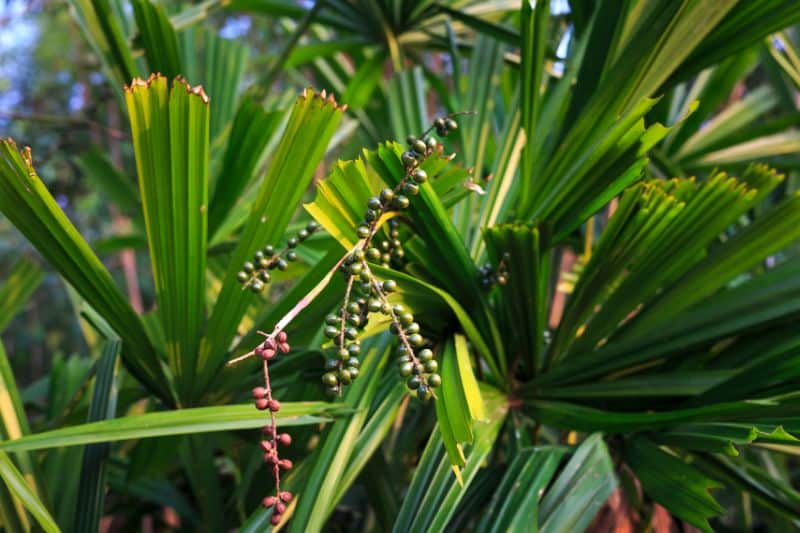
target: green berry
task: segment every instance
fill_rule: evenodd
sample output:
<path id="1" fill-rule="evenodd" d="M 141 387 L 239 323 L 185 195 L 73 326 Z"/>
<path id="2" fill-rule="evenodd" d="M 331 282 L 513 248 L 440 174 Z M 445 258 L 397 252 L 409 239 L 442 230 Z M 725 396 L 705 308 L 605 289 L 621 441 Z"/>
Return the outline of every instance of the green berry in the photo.
<path id="1" fill-rule="evenodd" d="M 371 209 L 367 209 L 365 213 L 364 218 L 367 222 L 371 222 L 377 219 L 378 217 L 378 212 L 375 210 Z"/>
<path id="2" fill-rule="evenodd" d="M 421 385 L 422 384 L 421 379 L 417 376 L 410 376 L 406 382 L 407 387 L 412 390 L 414 390 L 418 389 Z"/>
<path id="3" fill-rule="evenodd" d="M 403 187 L 403 191 L 407 194 L 411 196 L 417 195 L 419 192 L 419 185 L 413 182 L 406 182 Z"/>
<path id="4" fill-rule="evenodd" d="M 453 131 L 458 129 L 458 125 L 455 120 L 451 118 L 447 118 L 445 121 L 445 126 L 448 130 Z"/>
<path id="5" fill-rule="evenodd" d="M 262 258 L 256 263 L 259 269 L 265 269 L 269 268 L 270 264 L 270 260 L 266 258 Z"/>
<path id="6" fill-rule="evenodd" d="M 348 369 L 343 369 L 339 371 L 338 377 L 340 381 L 344 384 L 349 384 L 352 380 L 352 376 Z"/>
<path id="7" fill-rule="evenodd" d="M 413 346 L 421 346 L 424 342 L 424 341 L 423 337 L 419 334 L 412 334 L 407 337 L 408 342 Z"/>
<path id="8" fill-rule="evenodd" d="M 441 117 L 437 117 L 433 122 L 433 126 L 436 128 L 442 128 L 446 127 L 445 123 L 445 119 Z"/>
<path id="9" fill-rule="evenodd" d="M 431 360 L 427 361 L 424 365 L 425 371 L 427 373 L 434 373 L 438 371 L 438 364 L 436 360 Z"/>
<path id="10" fill-rule="evenodd" d="M 357 263 L 353 263 L 349 266 L 349 270 L 350 274 L 355 275 L 359 275 L 362 271 L 364 266 L 360 263 L 356 262 Z"/>
<path id="11" fill-rule="evenodd" d="M 255 269 L 253 263 L 248 261 L 243 264 L 243 271 L 249 274 L 253 272 Z"/>
<path id="12" fill-rule="evenodd" d="M 415 375 L 422 375 L 424 372 L 424 367 L 425 366 L 420 363 L 418 363 L 413 365 L 412 373 Z"/>
<path id="13" fill-rule="evenodd" d="M 429 137 L 426 141 L 427 147 L 430 151 L 434 151 L 438 145 L 438 143 L 435 138 L 431 137 Z"/>
<path id="14" fill-rule="evenodd" d="M 309 237 L 309 233 L 307 229 L 301 229 L 298 233 L 298 240 L 303 241 Z"/>
<path id="15" fill-rule="evenodd" d="M 356 343 L 352 343 L 348 345 L 347 349 L 350 356 L 358 356 L 361 352 L 360 344 Z"/>
<path id="16" fill-rule="evenodd" d="M 239 271 L 237 274 L 237 279 L 240 283 L 244 283 L 248 281 L 250 277 L 247 272 L 243 271 Z"/>
<path id="17" fill-rule="evenodd" d="M 369 300 L 368 305 L 368 311 L 374 313 L 380 311 L 382 305 L 380 301 L 381 300 L 375 299 L 374 298 Z"/>
<path id="18" fill-rule="evenodd" d="M 379 260 L 380 258 L 380 251 L 376 248 L 372 247 L 367 250 L 366 255 L 367 259 L 370 261 L 375 262 Z"/>
<path id="19" fill-rule="evenodd" d="M 289 250 L 286 255 L 286 259 L 291 262 L 296 261 L 298 258 L 298 253 L 293 250 Z"/>
<path id="20" fill-rule="evenodd" d="M 412 144 L 417 140 L 417 137 L 413 136 L 414 135 L 409 135 L 406 139 L 407 144 L 411 145 Z"/>
<path id="21" fill-rule="evenodd" d="M 421 401 L 426 402 L 430 400 L 432 396 L 432 392 L 428 386 L 422 383 L 417 390 L 417 396 Z"/>
<path id="22" fill-rule="evenodd" d="M 289 248 L 293 248 L 297 246 L 299 242 L 297 238 L 293 237 L 289 239 L 288 238 L 287 245 Z"/>
<path id="23" fill-rule="evenodd" d="M 412 143 L 410 143 L 411 148 L 416 152 L 421 154 L 425 153 L 427 149 L 427 145 L 426 144 L 423 140 L 417 139 Z"/>
<path id="24" fill-rule="evenodd" d="M 339 334 L 339 330 L 336 327 L 332 326 L 326 326 L 324 330 L 324 336 L 331 339 L 335 338 Z"/>
<path id="25" fill-rule="evenodd" d="M 412 179 L 417 183 L 423 183 L 427 181 L 428 177 L 427 173 L 423 170 L 419 168 L 414 170 L 412 174 Z"/>
<path id="26" fill-rule="evenodd" d="M 383 253 L 381 257 L 381 262 L 384 264 L 388 265 L 391 259 L 391 255 L 388 253 Z"/>
<path id="27" fill-rule="evenodd" d="M 264 257 L 264 256 L 263 252 L 259 251 L 256 251 L 254 255 L 254 261 L 255 263 L 259 263 Z"/>
<path id="28" fill-rule="evenodd" d="M 268 245 L 264 247 L 264 255 L 267 257 L 272 257 L 274 254 L 274 248 L 272 245 Z"/>
<path id="29" fill-rule="evenodd" d="M 406 312 L 406 309 L 403 304 L 394 304 L 392 307 L 392 311 L 397 315 L 401 314 Z"/>
<path id="30" fill-rule="evenodd" d="M 339 364 L 339 360 L 338 360 L 334 358 L 331 358 L 326 360 L 325 365 L 325 369 L 331 371 L 329 370 L 334 370 L 338 369 Z"/>
<path id="31" fill-rule="evenodd" d="M 420 331 L 420 327 L 418 323 L 414 322 L 411 322 L 405 329 L 406 333 L 411 334 L 419 333 Z"/>
<path id="32" fill-rule="evenodd" d="M 256 280 L 251 283 L 250 288 L 254 293 L 260 293 L 264 290 L 264 285 L 260 280 Z"/>
<path id="33" fill-rule="evenodd" d="M 361 309 L 358 303 L 356 302 L 350 302 L 347 306 L 346 311 L 351 314 L 353 314 L 360 313 Z"/>
<path id="34" fill-rule="evenodd" d="M 356 357 L 351 357 L 346 361 L 346 366 L 349 368 L 359 368 L 360 366 L 360 360 Z"/>
<path id="35" fill-rule="evenodd" d="M 288 268 L 288 264 L 286 260 L 282 259 L 279 259 L 276 264 L 277 268 L 282 271 L 284 271 Z"/>
<path id="36" fill-rule="evenodd" d="M 396 350 L 396 354 L 400 356 L 410 357 L 409 355 L 409 351 L 405 344 L 399 344 Z"/>
<path id="37" fill-rule="evenodd" d="M 259 272 L 259 278 L 262 282 L 267 283 L 269 283 L 271 279 L 271 276 L 268 271 L 264 270 L 263 270 Z"/>
<path id="38" fill-rule="evenodd" d="M 338 394 L 339 390 L 338 386 L 334 386 L 332 387 L 326 387 L 325 392 L 326 396 L 331 399 L 335 398 Z"/>
<path id="39" fill-rule="evenodd" d="M 359 333 L 357 329 L 353 327 L 348 327 L 345 331 L 345 337 L 350 340 L 354 340 L 358 337 L 358 333 Z"/>
<path id="40" fill-rule="evenodd" d="M 350 353 L 348 349 L 344 348 L 340 348 L 337 352 L 338 357 L 342 362 L 347 361 L 350 357 Z"/>
<path id="41" fill-rule="evenodd" d="M 394 203 L 393 203 L 396 208 L 401 209 L 405 209 L 409 207 L 410 203 L 409 199 L 406 196 L 400 195 L 395 198 Z"/>
<path id="42" fill-rule="evenodd" d="M 350 367 L 346 369 L 349 374 L 350 374 L 351 380 L 355 380 L 358 377 L 359 373 L 359 369 L 354 367 Z"/>
<path id="43" fill-rule="evenodd" d="M 401 155 L 401 159 L 404 166 L 412 168 L 417 166 L 419 164 L 418 159 L 418 154 L 413 151 L 406 151 Z"/>
<path id="44" fill-rule="evenodd" d="M 398 334 L 400 330 L 400 326 L 398 322 L 394 321 L 390 324 L 390 327 L 389 329 L 392 334 Z"/>
<path id="45" fill-rule="evenodd" d="M 333 387 L 338 385 L 339 381 L 336 374 L 332 372 L 327 373 L 323 374 L 322 379 L 323 384 L 328 385 L 326 386 Z"/>
<path id="46" fill-rule="evenodd" d="M 411 357 L 408 355 L 402 355 L 397 358 L 397 364 L 402 366 L 403 364 L 407 362 L 411 362 Z"/>
<path id="47" fill-rule="evenodd" d="M 382 302 L 381 312 L 384 314 L 388 314 L 390 313 L 392 308 L 390 304 L 388 302 L 384 302 L 383 304 Z"/>
<path id="48" fill-rule="evenodd" d="M 399 371 L 401 376 L 404 377 L 408 377 L 411 375 L 413 368 L 413 364 L 410 362 L 403 362 L 400 366 Z"/>
<path id="49" fill-rule="evenodd" d="M 306 229 L 310 234 L 313 233 L 319 229 L 319 224 L 315 221 L 312 220 L 307 224 Z"/>
<path id="50" fill-rule="evenodd" d="M 357 234 L 359 238 L 364 239 L 368 237 L 370 233 L 370 230 L 368 226 L 364 225 L 360 225 L 357 229 Z"/>
<path id="51" fill-rule="evenodd" d="M 384 188 L 380 193 L 380 200 L 385 204 L 390 202 L 394 199 L 395 195 L 394 191 L 392 189 L 388 188 Z"/>
<path id="52" fill-rule="evenodd" d="M 427 362 L 432 360 L 433 358 L 433 354 L 432 350 L 426 348 L 421 350 L 420 350 L 417 355 L 418 359 L 423 362 Z"/>
<path id="53" fill-rule="evenodd" d="M 381 209 L 382 205 L 381 200 L 377 197 L 370 197 L 367 202 L 367 205 L 369 209 L 377 211 Z"/>
<path id="54" fill-rule="evenodd" d="M 438 374 L 434 373 L 434 374 L 429 375 L 427 379 L 428 383 L 430 386 L 435 388 L 440 386 L 442 382 L 441 376 Z"/>
<path id="55" fill-rule="evenodd" d="M 402 313 L 398 318 L 400 322 L 403 326 L 409 326 L 414 320 L 414 316 L 410 313 Z"/>
<path id="56" fill-rule="evenodd" d="M 385 280 L 382 284 L 382 288 L 384 292 L 390 293 L 396 291 L 397 289 L 397 285 L 396 281 L 392 280 Z"/>
<path id="57" fill-rule="evenodd" d="M 361 325 L 361 318 L 359 314 L 348 315 L 348 323 L 352 325 L 357 327 Z"/>
<path id="58" fill-rule="evenodd" d="M 338 325 L 342 322 L 341 321 L 340 317 L 334 314 L 328 314 L 324 322 L 328 325 L 334 326 Z"/>

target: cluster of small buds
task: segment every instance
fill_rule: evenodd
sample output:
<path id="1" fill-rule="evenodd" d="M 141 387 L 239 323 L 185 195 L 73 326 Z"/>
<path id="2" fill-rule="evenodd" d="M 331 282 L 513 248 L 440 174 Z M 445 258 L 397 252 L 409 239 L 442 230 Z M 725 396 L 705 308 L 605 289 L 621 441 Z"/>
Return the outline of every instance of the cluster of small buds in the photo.
<path id="1" fill-rule="evenodd" d="M 244 263 L 241 270 L 237 274 L 238 281 L 243 284 L 243 289 L 248 288 L 255 293 L 261 293 L 271 280 L 270 270 L 278 269 L 283 272 L 288 268 L 288 264 L 297 260 L 298 256 L 295 248 L 319 229 L 319 225 L 314 221 L 310 221 L 305 228 L 300 230 L 295 237 L 289 238 L 285 248 L 279 252 L 271 245 L 265 246 L 263 250 L 256 251 L 252 260 Z"/>
<path id="2" fill-rule="evenodd" d="M 455 130 L 459 127 L 456 122 L 453 118 L 449 117 L 441 117 L 434 120 L 433 125 L 437 133 L 440 137 L 444 137 L 450 132 Z"/>
<path id="3" fill-rule="evenodd" d="M 270 414 L 270 423 L 262 428 L 263 438 L 260 443 L 264 461 L 267 467 L 271 469 L 275 482 L 275 495 L 265 497 L 262 501 L 262 505 L 268 509 L 273 509 L 271 521 L 274 526 L 281 522 L 281 517 L 292 497 L 291 492 L 280 490 L 280 472 L 291 470 L 293 466 L 292 461 L 288 459 L 281 459 L 279 455 L 279 445 L 287 446 L 291 444 L 291 436 L 287 433 L 278 433 L 275 414 L 281 407 L 280 402 L 272 397 L 268 364 L 280 353 L 286 353 L 291 349 L 285 332 L 282 331 L 273 336 L 266 336 L 265 340 L 254 349 L 253 353 L 263 361 L 264 386 L 259 386 L 252 389 L 252 395 L 256 408 L 260 410 L 268 410 Z"/>
<path id="4" fill-rule="evenodd" d="M 388 221 L 389 229 L 389 239 L 385 239 L 380 242 L 378 248 L 380 255 L 379 261 L 381 266 L 386 267 L 390 267 L 393 260 L 396 266 L 401 267 L 405 256 L 401 241 L 399 240 L 400 234 L 398 228 L 399 223 L 395 218 Z M 373 250 L 372 257 L 377 261 L 377 255 Z"/>
<path id="5" fill-rule="evenodd" d="M 389 240 L 384 240 L 374 247 L 373 242 L 382 214 L 407 209 L 410 204 L 409 196 L 419 195 L 420 185 L 428 180 L 428 174 L 420 167 L 427 157 L 436 152 L 439 146 L 437 140 L 426 134 L 434 129 L 442 136 L 458 127 L 451 117 L 437 119 L 422 138 L 408 137 L 408 149 L 400 155 L 406 174 L 394 189 L 385 188 L 377 195 L 368 199 L 363 221 L 357 227 L 356 232 L 361 242 L 341 263 L 340 268 L 346 279 L 346 293 L 338 313 L 328 315 L 323 333 L 335 346 L 336 354 L 327 359 L 322 380 L 328 395 L 334 396 L 342 394 L 342 387 L 351 383 L 359 374 L 361 349 L 358 336 L 368 322 L 370 313 L 380 312 L 390 317 L 392 333 L 398 336 L 400 343 L 398 350 L 400 373 L 406 379 L 406 386 L 425 402 L 433 397 L 433 389 L 441 384 L 441 377 L 437 374 L 438 366 L 430 349 L 423 349 L 425 342 L 420 333 L 420 326 L 402 305 L 391 305 L 386 295 L 397 290 L 397 282 L 390 279 L 379 281 L 370 270 L 369 263 L 390 266 L 392 259 L 399 263 L 404 257 L 396 220 L 389 219 Z"/>
<path id="6" fill-rule="evenodd" d="M 488 289 L 496 285 L 505 286 L 508 280 L 508 271 L 507 267 L 510 260 L 510 254 L 507 252 L 503 254 L 500 262 L 496 268 L 490 263 L 483 265 L 479 270 L 480 281 L 481 285 L 484 289 Z"/>
<path id="7" fill-rule="evenodd" d="M 415 391 L 418 398 L 423 401 L 429 401 L 433 396 L 433 389 L 441 385 L 441 377 L 438 373 L 438 363 L 433 357 L 432 349 L 424 347 L 426 342 L 420 332 L 420 325 L 416 322 L 412 313 L 406 310 L 404 306 L 398 304 L 391 307 L 392 320 L 390 328 L 390 332 L 398 337 L 400 342 L 396 350 L 398 367 L 400 375 L 405 381 L 406 386 L 410 391 Z"/>

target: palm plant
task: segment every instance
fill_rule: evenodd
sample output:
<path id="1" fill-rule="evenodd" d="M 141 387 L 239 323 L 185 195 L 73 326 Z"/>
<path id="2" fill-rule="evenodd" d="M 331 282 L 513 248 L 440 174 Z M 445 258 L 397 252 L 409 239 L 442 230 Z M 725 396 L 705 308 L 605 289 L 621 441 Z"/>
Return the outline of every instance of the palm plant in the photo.
<path id="1" fill-rule="evenodd" d="M 299 69 L 310 58 L 310 75 L 337 89 L 349 110 L 326 94 L 307 90 L 284 112 L 285 97 L 238 97 L 248 50 L 197 23 L 214 3 L 199 4 L 169 17 L 163 6 L 135 0 L 132 18 L 113 1 L 73 2 L 71 7 L 129 112 L 138 185 L 97 150 L 79 157 L 82 170 L 134 219 L 134 230 L 111 247 L 132 246 L 149 255 L 156 296 L 155 311 L 138 314 L 36 175 L 31 154 L 8 141 L 0 143 L 0 209 L 69 285 L 95 354 L 89 367 L 60 372 L 67 416 L 49 412 L 31 434 L 12 375 L 0 371 L 7 405 L 1 409 L 0 473 L 7 487 L 0 495 L 2 523 L 30 529 L 31 516 L 45 528 L 97 529 L 106 491 L 172 508 L 186 527 L 259 531 L 272 524 L 317 532 L 331 519 L 361 528 L 579 531 L 637 517 L 645 524 L 658 507 L 703 531 L 718 523 L 796 528 L 800 519 L 789 464 L 798 451 L 796 331 L 798 276 L 792 245 L 800 235 L 800 203 L 791 178 L 798 146 L 793 103 L 798 63 L 789 32 L 779 47 L 767 37 L 800 19 L 800 7 L 791 1 L 569 2 L 570 12 L 553 14 L 544 1 L 504 16 L 505 5 L 319 2 L 309 11 L 285 3 L 236 0 L 227 9 L 265 10 L 301 20 L 274 65 Z M 260 378 L 251 352 L 263 340 L 258 330 L 288 334 L 294 351 L 269 366 L 271 389 L 282 399 L 277 426 L 295 426 L 287 452 L 295 464 L 281 484 L 296 495 L 281 513 L 258 505 L 269 483 L 251 430 L 265 425 L 265 416 L 244 400 Z M 387 296 L 366 286 L 388 309 L 355 321 L 359 343 L 358 378 L 324 403 L 325 361 L 338 351 L 326 341 L 325 316 L 333 312 L 347 319 L 351 279 L 366 270 L 368 283 L 392 279 L 398 290 Z M 264 245 L 277 246 L 312 220 L 326 230 L 307 237 L 274 291 L 242 291 L 240 270 Z M 390 336 L 413 322 L 438 363 L 423 373 L 442 377 L 431 404 L 402 386 L 413 347 Z M 296 212 L 327 149 L 343 144 L 356 125 L 367 138 L 416 136 L 407 146 L 387 141 L 331 165 L 301 215 Z M 60 504 L 47 477 L 71 446 L 82 446 L 82 468 L 74 473 L 74 505 Z M 19 267 L 5 290 L 17 293 L 0 301 L 15 310 L 37 283 L 37 270 Z M 468 110 L 441 138 L 434 144 L 428 122 Z M 383 260 L 361 249 L 373 237 L 402 252 Z M 454 67 L 448 77 L 410 60 L 446 57 Z M 409 190 L 407 209 L 398 209 L 377 193 Z M 371 120 L 370 107 L 386 103 L 388 121 Z M 357 12 L 379 21 L 366 30 L 351 21 Z M 430 178 L 405 187 L 416 164 Z M 328 47 L 313 46 L 316 35 L 342 37 Z M 747 86 L 745 96 L 723 107 L 733 88 Z M 343 259 L 364 266 L 336 276 Z M 414 313 L 402 324 L 394 305 Z M 332 365 L 336 381 L 343 384 L 342 366 Z M 387 60 L 395 72 L 384 81 Z"/>

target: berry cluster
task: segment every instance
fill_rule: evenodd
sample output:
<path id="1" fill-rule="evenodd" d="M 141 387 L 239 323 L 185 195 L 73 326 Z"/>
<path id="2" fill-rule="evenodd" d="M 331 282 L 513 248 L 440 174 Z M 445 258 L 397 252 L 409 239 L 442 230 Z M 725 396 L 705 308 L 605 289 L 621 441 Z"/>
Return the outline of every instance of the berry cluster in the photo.
<path id="1" fill-rule="evenodd" d="M 402 267 L 402 263 L 405 256 L 401 241 L 399 240 L 400 234 L 398 228 L 399 222 L 395 219 L 388 220 L 389 230 L 389 240 L 384 239 L 379 243 L 380 259 L 380 266 L 389 268 L 393 260 L 397 267 Z"/>
<path id="2" fill-rule="evenodd" d="M 488 289 L 496 285 L 504 286 L 507 282 L 508 278 L 508 273 L 507 266 L 510 259 L 510 254 L 507 252 L 504 254 L 496 268 L 490 263 L 483 265 L 479 270 L 480 281 L 481 285 L 484 289 Z"/>
<path id="3" fill-rule="evenodd" d="M 280 402 L 272 397 L 268 364 L 280 353 L 287 353 L 290 349 L 285 332 L 282 331 L 273 336 L 266 336 L 265 340 L 254 349 L 254 354 L 263 361 L 264 386 L 255 387 L 251 392 L 257 409 L 270 411 L 270 423 L 262 428 L 263 439 L 260 443 L 265 463 L 271 468 L 275 483 L 275 495 L 265 497 L 261 502 L 264 507 L 273 509 L 271 521 L 273 525 L 277 525 L 280 521 L 287 504 L 293 497 L 291 492 L 280 490 L 280 470 L 290 470 L 293 466 L 292 461 L 288 459 L 281 459 L 279 455 L 279 445 L 287 446 L 291 444 L 291 436 L 287 433 L 278 433 L 275 415 L 280 409 Z"/>
<path id="4" fill-rule="evenodd" d="M 319 225 L 314 221 L 310 221 L 305 228 L 300 230 L 296 236 L 288 239 L 286 247 L 280 251 L 276 251 L 272 245 L 268 245 L 254 254 L 253 261 L 248 261 L 243 264 L 242 270 L 237 273 L 237 280 L 243 284 L 243 289 L 248 287 L 255 293 L 261 293 L 271 280 L 270 270 L 277 269 L 284 272 L 288 267 L 288 263 L 297 260 L 298 256 L 295 248 L 319 229 Z"/>
<path id="5" fill-rule="evenodd" d="M 343 387 L 358 377 L 361 351 L 358 336 L 368 322 L 370 313 L 382 312 L 390 318 L 390 331 L 398 337 L 400 343 L 397 350 L 399 370 L 409 389 L 416 392 L 417 398 L 426 401 L 433 397 L 433 389 L 441 384 L 441 376 L 437 374 L 438 364 L 433 358 L 433 352 L 424 346 L 426 342 L 420 332 L 420 326 L 402 305 L 392 305 L 386 296 L 397 289 L 397 282 L 391 279 L 379 281 L 371 271 L 369 263 L 378 263 L 387 267 L 393 259 L 400 261 L 404 256 L 395 219 L 389 221 L 389 240 L 383 240 L 377 247 L 372 243 L 382 216 L 409 208 L 410 202 L 408 196 L 418 195 L 421 184 L 428 180 L 428 174 L 419 166 L 438 149 L 438 142 L 432 137 L 423 134 L 423 138 L 408 137 L 408 149 L 400 155 L 406 174 L 394 189 L 385 188 L 376 196 L 369 198 L 363 220 L 355 231 L 361 240 L 341 264 L 340 268 L 346 279 L 345 299 L 338 312 L 327 317 L 324 334 L 337 348 L 336 356 L 327 360 L 322 380 L 328 394 L 332 396 L 340 395 Z M 444 135 L 458 127 L 450 117 L 436 119 L 433 126 L 439 135 Z"/>

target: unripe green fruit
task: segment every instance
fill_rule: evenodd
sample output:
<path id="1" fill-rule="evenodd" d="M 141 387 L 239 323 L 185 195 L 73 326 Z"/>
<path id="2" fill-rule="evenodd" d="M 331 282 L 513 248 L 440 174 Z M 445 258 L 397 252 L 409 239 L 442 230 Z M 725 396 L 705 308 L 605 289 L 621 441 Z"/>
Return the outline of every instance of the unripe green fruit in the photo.
<path id="1" fill-rule="evenodd" d="M 432 360 L 433 358 L 433 354 L 432 350 L 426 348 L 419 351 L 417 355 L 418 359 L 423 362 L 427 362 Z"/>
<path id="2" fill-rule="evenodd" d="M 411 374 L 413 370 L 413 364 L 410 362 L 405 362 L 400 365 L 399 371 L 401 376 L 404 377 L 409 377 Z"/>
<path id="3" fill-rule="evenodd" d="M 432 392 L 429 387 L 422 383 L 417 390 L 417 396 L 421 401 L 426 402 L 430 400 L 432 396 Z"/>
<path id="4" fill-rule="evenodd" d="M 427 379 L 428 383 L 430 386 L 435 388 L 441 386 L 442 380 L 440 375 L 438 374 L 431 374 Z"/>
<path id="5" fill-rule="evenodd" d="M 423 337 L 419 334 L 412 334 L 408 336 L 408 342 L 413 346 L 421 346 L 424 342 L 424 341 Z"/>
<path id="6" fill-rule="evenodd" d="M 438 371 L 438 364 L 436 360 L 431 360 L 429 361 L 428 361 L 424 364 L 425 372 L 430 373 L 434 373 Z"/>
<path id="7" fill-rule="evenodd" d="M 336 327 L 332 326 L 327 326 L 324 330 L 324 336 L 331 339 L 335 338 L 339 334 L 339 330 Z"/>
<path id="8" fill-rule="evenodd" d="M 422 383 L 419 377 L 417 376 L 411 376 L 406 382 L 407 387 L 412 390 L 416 390 L 420 387 Z"/>
<path id="9" fill-rule="evenodd" d="M 329 372 L 322 375 L 322 383 L 330 387 L 337 386 L 339 381 L 336 374 L 332 372 Z"/>

